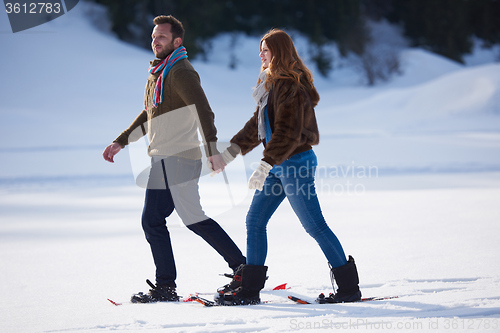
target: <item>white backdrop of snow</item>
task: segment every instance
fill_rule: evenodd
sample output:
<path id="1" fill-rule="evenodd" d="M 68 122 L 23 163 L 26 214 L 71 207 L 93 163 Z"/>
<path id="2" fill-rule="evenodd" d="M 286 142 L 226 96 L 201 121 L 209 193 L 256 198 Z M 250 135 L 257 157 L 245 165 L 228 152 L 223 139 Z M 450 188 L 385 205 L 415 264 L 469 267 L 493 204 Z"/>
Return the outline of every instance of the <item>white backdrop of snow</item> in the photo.
<path id="1" fill-rule="evenodd" d="M 278 332 L 346 328 L 376 330 L 389 327 L 406 331 L 447 331 L 454 330 L 499 331 L 500 312 L 499 227 L 500 163 L 500 64 L 487 63 L 484 49 L 466 58 L 467 67 L 419 49 L 403 49 L 402 60 L 404 74 L 372 88 L 360 86 L 355 72 L 347 67 L 334 71 L 329 79 L 314 75 L 321 98 L 317 111 L 322 143 L 315 148 L 323 175 L 316 180 L 324 215 L 348 253 L 356 257 L 364 296 L 401 295 L 399 299 L 381 302 L 325 306 L 292 304 L 285 299 L 287 292 L 265 292 L 262 297 L 276 303 L 250 307 L 204 308 L 197 304 L 162 304 L 114 307 L 105 298 L 126 301 L 131 293 L 147 289 L 143 279 L 153 278 L 154 270 L 149 249 L 139 225 L 144 191 L 135 185 L 128 150 L 119 153 L 114 164 L 104 163 L 100 153 L 140 112 L 150 52 L 132 47 L 95 28 L 85 13 L 97 10 L 84 2 L 62 18 L 22 33 L 11 34 L 6 14 L 0 13 L 0 118 L 0 239 L 1 284 L 0 327 L 3 332 L 150 331 L 195 332 Z M 235 49 L 230 51 L 231 35 L 216 39 L 207 62 L 193 61 L 215 114 L 220 141 L 228 140 L 244 123 L 254 111 L 251 89 L 259 71 L 258 38 L 239 38 Z M 287 281 L 292 293 L 310 298 L 331 289 L 327 265 L 318 247 L 301 227 L 288 203 L 282 204 L 269 224 L 268 288 Z M 232 207 L 222 177 L 202 177 L 201 190 L 205 208 L 245 250 L 245 216 L 252 194 L 245 186 L 245 174 L 261 156 L 261 148 L 244 158 L 238 158 L 228 171 L 236 207 Z M 192 292 L 211 292 L 227 281 L 217 275 L 228 268 L 210 248 L 183 226 L 176 215 L 168 220 L 179 270 L 178 292 L 185 296 Z M 226 68 L 232 51 L 240 62 L 236 70 Z M 308 61 L 304 40 L 298 42 L 299 49 Z"/>

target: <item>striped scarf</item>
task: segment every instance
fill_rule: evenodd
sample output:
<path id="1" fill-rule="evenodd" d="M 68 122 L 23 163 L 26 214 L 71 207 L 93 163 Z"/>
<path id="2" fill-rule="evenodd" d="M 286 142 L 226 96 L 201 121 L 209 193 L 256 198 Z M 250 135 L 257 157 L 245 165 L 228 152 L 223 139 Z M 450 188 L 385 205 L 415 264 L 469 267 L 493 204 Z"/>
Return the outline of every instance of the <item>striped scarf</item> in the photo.
<path id="1" fill-rule="evenodd" d="M 154 74 L 160 72 L 161 73 L 157 80 L 154 93 L 153 107 L 158 107 L 159 104 L 163 102 L 163 86 L 164 80 L 170 70 L 177 61 L 187 58 L 187 52 L 185 47 L 181 46 L 173 51 L 171 54 L 155 66 L 151 66 L 148 70 L 150 74 Z M 147 98 L 145 101 L 145 106 L 147 109 Z"/>

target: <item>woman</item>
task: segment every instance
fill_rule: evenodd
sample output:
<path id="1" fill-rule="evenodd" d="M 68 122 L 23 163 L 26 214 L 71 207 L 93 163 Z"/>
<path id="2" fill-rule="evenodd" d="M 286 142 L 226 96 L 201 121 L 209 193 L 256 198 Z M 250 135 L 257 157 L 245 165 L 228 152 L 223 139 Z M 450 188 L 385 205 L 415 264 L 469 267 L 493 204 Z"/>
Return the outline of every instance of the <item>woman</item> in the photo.
<path id="1" fill-rule="evenodd" d="M 217 298 L 219 303 L 227 305 L 254 304 L 260 303 L 259 292 L 264 287 L 267 269 L 264 265 L 267 253 L 267 241 L 266 226 L 271 216 L 286 196 L 306 231 L 316 240 L 331 266 L 331 272 L 338 286 L 337 292 L 325 300 L 332 303 L 357 301 L 361 298 L 357 270 L 352 256 L 347 260 L 340 242 L 325 222 L 315 190 L 314 177 L 317 161 L 311 146 L 319 143 L 319 134 L 314 109 L 320 98 L 313 84 L 312 75 L 300 59 L 290 36 L 281 30 L 273 29 L 261 39 L 260 50 L 262 69 L 253 95 L 258 105 L 257 110 L 241 131 L 231 139 L 232 146 L 222 154 L 225 164 L 229 163 L 239 153 L 245 155 L 262 142 L 265 147 L 260 164 L 249 179 L 249 189 L 257 189 L 246 218 L 247 236 L 247 264 L 242 266 L 234 273 L 232 282 L 219 290 Z"/>

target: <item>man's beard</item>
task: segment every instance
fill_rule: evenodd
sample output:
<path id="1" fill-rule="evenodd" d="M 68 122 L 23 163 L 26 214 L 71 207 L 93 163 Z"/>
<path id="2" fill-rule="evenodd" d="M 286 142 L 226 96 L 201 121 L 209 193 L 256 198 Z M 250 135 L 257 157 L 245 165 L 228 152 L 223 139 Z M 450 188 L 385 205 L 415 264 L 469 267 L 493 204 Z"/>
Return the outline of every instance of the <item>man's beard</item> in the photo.
<path id="1" fill-rule="evenodd" d="M 174 46 L 173 42 L 171 43 L 165 47 L 163 51 L 154 55 L 159 59 L 164 59 L 175 50 L 175 46 Z"/>

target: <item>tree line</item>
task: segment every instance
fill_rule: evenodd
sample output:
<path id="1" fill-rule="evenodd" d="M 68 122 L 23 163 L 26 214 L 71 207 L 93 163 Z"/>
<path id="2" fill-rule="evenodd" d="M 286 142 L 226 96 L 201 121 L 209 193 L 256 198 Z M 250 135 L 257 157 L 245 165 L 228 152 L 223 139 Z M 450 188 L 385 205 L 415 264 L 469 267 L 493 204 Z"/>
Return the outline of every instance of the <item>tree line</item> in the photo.
<path id="1" fill-rule="evenodd" d="M 370 34 L 365 21 L 384 19 L 401 27 L 412 46 L 424 48 L 458 62 L 463 62 L 463 56 L 471 52 L 474 38 L 480 39 L 487 48 L 500 43 L 500 0 L 247 0 L 119 0 L 93 0 L 107 7 L 112 30 L 121 39 L 149 49 L 153 17 L 162 14 L 170 14 L 182 21 L 186 29 L 186 34 L 184 44 L 190 53 L 190 57 L 203 56 L 205 51 L 203 44 L 218 34 L 228 32 L 243 32 L 249 35 L 261 35 L 270 28 L 282 28 L 300 32 L 321 51 L 321 46 L 335 41 L 341 56 L 346 56 L 351 52 L 359 56 L 363 55 L 370 40 Z M 331 58 L 318 51 L 313 58 L 322 74 L 326 76 L 331 69 Z"/>

